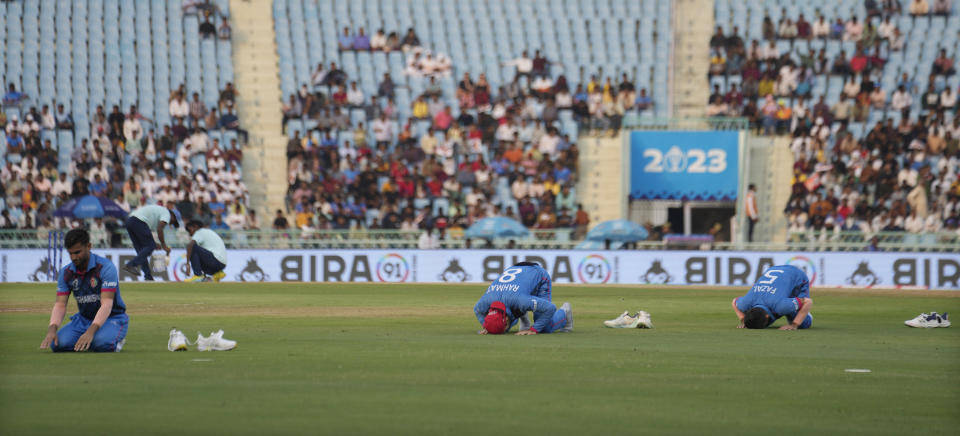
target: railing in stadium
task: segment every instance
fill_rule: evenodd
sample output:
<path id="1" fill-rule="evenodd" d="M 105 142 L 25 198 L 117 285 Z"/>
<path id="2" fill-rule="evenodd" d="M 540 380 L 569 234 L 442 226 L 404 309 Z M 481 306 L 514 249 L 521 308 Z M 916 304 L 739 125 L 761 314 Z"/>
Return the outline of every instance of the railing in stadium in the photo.
<path id="1" fill-rule="evenodd" d="M 877 250 L 899 252 L 960 252 L 960 233 L 949 232 L 912 234 L 905 232 L 881 232 L 873 234 L 858 232 L 805 232 L 790 234 L 786 243 L 741 243 L 721 242 L 693 245 L 677 245 L 662 241 L 644 241 L 631 245 L 628 249 L 653 250 L 685 249 L 729 251 L 867 251 L 873 237 L 877 238 Z M 418 248 L 421 232 L 392 230 L 334 230 L 314 231 L 284 230 L 220 231 L 229 249 L 374 249 L 378 248 L 409 249 Z M 545 230 L 533 229 L 529 237 L 513 239 L 515 249 L 575 249 L 583 241 L 576 239 L 575 229 L 555 229 Z M 47 230 L 0 230 L 0 249 L 45 249 L 48 243 Z M 460 231 L 452 231 L 439 243 L 442 249 L 488 248 L 487 241 L 473 239 L 469 244 Z M 131 247 L 126 232 L 122 230 L 116 233 L 121 238 L 114 241 L 116 247 Z M 170 245 L 175 248 L 183 246 L 187 239 L 186 233 L 181 231 Z M 496 248 L 508 248 L 509 238 L 492 242 Z M 94 244 L 96 248 L 107 248 L 108 244 Z"/>
<path id="2" fill-rule="evenodd" d="M 631 113 L 624 116 L 623 123 L 623 129 L 686 131 L 717 130 L 733 131 L 747 130 L 749 126 L 749 120 L 745 118 L 733 117 L 728 118 L 722 117 L 652 117 Z"/>

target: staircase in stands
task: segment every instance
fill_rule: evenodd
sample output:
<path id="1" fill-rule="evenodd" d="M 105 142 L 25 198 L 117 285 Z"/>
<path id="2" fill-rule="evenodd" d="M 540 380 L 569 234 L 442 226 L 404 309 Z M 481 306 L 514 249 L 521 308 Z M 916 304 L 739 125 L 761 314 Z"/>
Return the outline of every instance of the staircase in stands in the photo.
<path id="1" fill-rule="evenodd" d="M 250 195 L 251 206 L 258 212 L 261 228 L 268 226 L 275 210 L 283 209 L 287 186 L 286 179 L 287 162 L 285 154 L 286 140 L 282 133 L 281 116 L 281 101 L 276 42 L 270 1 L 231 0 L 231 18 L 236 87 L 239 92 L 237 105 L 241 126 L 248 130 L 250 139 L 244 151 L 244 176 Z"/>
<path id="2" fill-rule="evenodd" d="M 714 0 L 674 0 L 674 24 L 673 71 L 672 92 L 674 105 L 673 114 L 679 117 L 703 117 L 710 91 L 707 76 L 709 68 L 709 42 L 714 26 Z"/>

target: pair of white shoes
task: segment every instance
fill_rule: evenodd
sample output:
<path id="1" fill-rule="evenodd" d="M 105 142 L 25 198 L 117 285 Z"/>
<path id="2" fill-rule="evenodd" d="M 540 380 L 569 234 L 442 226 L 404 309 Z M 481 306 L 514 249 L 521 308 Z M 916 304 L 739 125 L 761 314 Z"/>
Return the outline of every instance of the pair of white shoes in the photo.
<path id="1" fill-rule="evenodd" d="M 609 328 L 654 328 L 649 313 L 642 310 L 631 316 L 628 311 L 623 312 L 620 316 L 612 320 L 604 321 L 604 325 Z"/>
<path id="2" fill-rule="evenodd" d="M 223 329 L 212 333 L 207 338 L 198 332 L 198 337 L 196 341 L 192 343 L 188 341 L 186 337 L 181 331 L 174 328 L 170 332 L 168 343 L 168 351 L 187 351 L 187 345 L 196 345 L 198 351 L 226 351 L 234 349 L 237 345 L 236 341 L 225 339 L 223 337 Z"/>
<path id="3" fill-rule="evenodd" d="M 936 312 L 929 313 L 931 314 L 923 313 L 912 319 L 905 321 L 905 325 L 916 328 L 934 328 L 949 327 L 951 324 L 947 313 L 939 314 Z"/>

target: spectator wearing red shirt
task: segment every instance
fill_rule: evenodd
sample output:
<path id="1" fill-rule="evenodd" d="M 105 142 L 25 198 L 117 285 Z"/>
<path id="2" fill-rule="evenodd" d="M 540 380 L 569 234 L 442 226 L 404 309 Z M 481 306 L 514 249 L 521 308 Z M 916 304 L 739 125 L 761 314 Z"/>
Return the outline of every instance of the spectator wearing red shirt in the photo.
<path id="1" fill-rule="evenodd" d="M 347 93 L 345 87 L 341 84 L 337 89 L 332 95 L 333 101 L 336 106 L 345 106 L 347 103 Z"/>
<path id="2" fill-rule="evenodd" d="M 434 129 L 446 132 L 450 127 L 453 121 L 452 112 L 452 108 L 448 105 L 441 111 L 437 112 L 433 119 L 433 127 Z"/>
<path id="3" fill-rule="evenodd" d="M 850 67 L 854 74 L 859 74 L 865 70 L 867 66 L 868 62 L 868 57 L 864 54 L 862 50 L 857 50 L 856 55 L 850 59 Z"/>

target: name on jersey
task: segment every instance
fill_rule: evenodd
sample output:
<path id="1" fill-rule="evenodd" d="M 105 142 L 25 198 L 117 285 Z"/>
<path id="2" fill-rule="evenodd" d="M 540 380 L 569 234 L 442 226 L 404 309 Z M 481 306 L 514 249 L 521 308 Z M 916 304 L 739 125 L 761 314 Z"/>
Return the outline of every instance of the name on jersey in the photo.
<path id="1" fill-rule="evenodd" d="M 520 289 L 519 285 L 513 284 L 493 284 L 488 288 L 487 293 L 494 292 L 518 292 Z"/>
<path id="2" fill-rule="evenodd" d="M 753 288 L 754 292 L 775 294 L 774 293 L 776 292 L 776 288 L 772 286 L 762 285 L 758 285 Z"/>
<path id="3" fill-rule="evenodd" d="M 100 294 L 89 294 L 85 295 L 77 296 L 76 299 L 78 304 L 96 303 L 100 301 Z"/>

